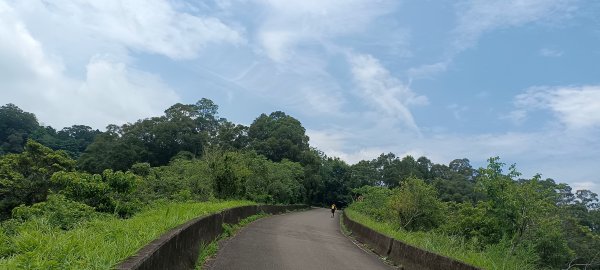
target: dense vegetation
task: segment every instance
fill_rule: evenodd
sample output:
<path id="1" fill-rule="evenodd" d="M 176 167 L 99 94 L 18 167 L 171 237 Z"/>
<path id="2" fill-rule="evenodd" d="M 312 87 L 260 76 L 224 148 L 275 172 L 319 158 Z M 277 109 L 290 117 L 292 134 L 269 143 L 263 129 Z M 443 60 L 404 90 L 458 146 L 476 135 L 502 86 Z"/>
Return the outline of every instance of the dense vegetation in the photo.
<path id="1" fill-rule="evenodd" d="M 600 208 L 596 194 L 583 189 L 573 194 L 569 185 L 556 183 L 551 179 L 542 179 L 538 174 L 531 179 L 522 179 L 513 165 L 508 168 L 496 158 L 490 158 L 488 167 L 473 170 L 464 159 L 460 162 L 463 166 L 453 166 L 447 173 L 462 175 L 470 187 L 468 193 L 444 194 L 438 177 L 435 172 L 424 180 L 413 175 L 403 180 L 399 187 L 377 186 L 365 186 L 354 191 L 358 199 L 347 210 L 350 217 L 388 235 L 417 246 L 488 269 L 600 269 Z"/>
<path id="2" fill-rule="evenodd" d="M 457 159 L 446 165 L 433 163 L 425 157 L 415 159 L 410 156 L 400 158 L 391 153 L 351 165 L 311 147 L 304 128 L 298 120 L 282 112 L 259 115 L 250 126 L 235 124 L 218 115 L 218 106 L 208 99 L 203 99 L 194 104 L 174 104 L 162 115 L 119 126 L 110 124 L 103 133 L 86 126 L 77 125 L 57 131 L 51 127 L 41 126 L 35 116 L 11 104 L 0 106 L 0 263 L 31 262 L 41 245 L 29 245 L 22 242 L 47 232 L 69 235 L 101 228 L 94 224 L 118 227 L 147 213 L 163 204 L 231 200 L 248 200 L 261 203 L 306 203 L 314 205 L 326 205 L 332 202 L 345 206 L 360 198 L 351 208 L 358 215 L 389 226 L 398 233 L 432 234 L 453 237 L 474 252 L 484 252 L 493 248 L 515 258 L 524 258 L 535 267 L 564 268 L 585 265 L 598 268 L 600 244 L 600 219 L 597 195 L 587 190 L 573 192 L 568 185 L 555 183 L 552 179 L 520 179 L 513 167 L 504 173 L 502 164 L 494 157 L 487 168 L 473 169 L 467 159 Z M 48 259 L 65 268 L 64 259 Z"/>
<path id="3" fill-rule="evenodd" d="M 84 269 L 110 269 L 119 262 L 130 256 L 146 244 L 157 238 L 166 231 L 196 217 L 211 214 L 227 208 L 253 204 L 245 201 L 209 202 L 156 202 L 146 207 L 133 217 L 128 219 L 123 219 L 110 215 L 100 215 L 91 211 L 87 212 L 86 222 L 80 222 L 73 226 L 75 218 L 69 213 L 65 219 L 54 211 L 59 208 L 58 213 L 68 213 L 70 206 L 64 199 L 51 197 L 45 207 L 39 209 L 51 213 L 16 224 L 12 222 L 4 225 L 4 229 L 8 231 L 10 238 L 6 239 L 0 238 L 4 243 L 2 252 L 13 254 L 0 260 L 0 269 L 53 269 L 60 270 L 71 269 L 75 270 Z M 69 227 L 60 228 L 60 224 L 68 224 Z"/>

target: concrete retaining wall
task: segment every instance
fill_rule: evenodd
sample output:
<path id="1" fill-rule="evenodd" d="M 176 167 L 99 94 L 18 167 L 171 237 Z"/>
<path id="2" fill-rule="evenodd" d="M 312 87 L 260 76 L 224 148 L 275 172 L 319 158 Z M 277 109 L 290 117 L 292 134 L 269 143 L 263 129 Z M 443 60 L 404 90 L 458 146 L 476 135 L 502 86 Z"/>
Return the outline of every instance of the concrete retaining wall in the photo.
<path id="1" fill-rule="evenodd" d="M 173 229 L 147 245 L 141 249 L 135 254 L 117 265 L 114 269 L 123 270 L 137 270 L 168 269 L 181 270 L 194 269 L 196 261 L 200 252 L 200 247 L 213 241 L 222 233 L 222 223 L 234 224 L 245 218 L 262 212 L 270 214 L 278 214 L 284 212 L 310 208 L 305 205 L 254 205 L 252 206 L 244 206 L 225 210 L 221 212 L 192 220 Z"/>
<path id="2" fill-rule="evenodd" d="M 481 270 L 481 269 L 462 262 L 424 250 L 389 237 L 375 231 L 361 224 L 350 219 L 344 214 L 342 217 L 345 226 L 357 240 L 371 247 L 378 255 L 386 257 L 397 265 L 401 266 L 401 269 L 412 270 Z"/>

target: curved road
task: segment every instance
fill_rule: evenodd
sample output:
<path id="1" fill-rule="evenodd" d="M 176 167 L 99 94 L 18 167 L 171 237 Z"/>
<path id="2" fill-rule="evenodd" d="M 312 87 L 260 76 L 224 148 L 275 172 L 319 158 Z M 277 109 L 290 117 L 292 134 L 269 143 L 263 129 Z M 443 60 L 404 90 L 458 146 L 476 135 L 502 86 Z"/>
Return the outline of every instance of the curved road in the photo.
<path id="1" fill-rule="evenodd" d="M 330 270 L 367 269 L 392 269 L 373 254 L 363 251 L 341 233 L 339 224 L 339 216 L 332 218 L 329 209 L 313 209 L 308 211 L 292 213 L 264 218 L 247 226 L 220 248 L 215 260 L 207 266 L 211 269 L 219 270 L 264 269 L 282 270 L 295 269 L 326 269 Z"/>

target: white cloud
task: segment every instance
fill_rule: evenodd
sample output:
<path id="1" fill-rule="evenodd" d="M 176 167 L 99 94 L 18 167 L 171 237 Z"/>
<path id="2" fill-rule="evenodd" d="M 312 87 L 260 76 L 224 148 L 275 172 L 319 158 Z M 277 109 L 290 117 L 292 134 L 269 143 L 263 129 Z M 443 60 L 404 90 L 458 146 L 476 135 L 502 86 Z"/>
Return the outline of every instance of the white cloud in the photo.
<path id="1" fill-rule="evenodd" d="M 416 158 L 420 156 L 425 156 L 436 163 L 447 164 L 455 158 L 468 158 L 474 167 L 485 166 L 487 158 L 494 156 L 500 156 L 502 162 L 509 164 L 516 163 L 519 171 L 523 173 L 523 177 L 531 177 L 537 173 L 542 173 L 543 177 L 552 178 L 559 182 L 565 182 L 569 184 L 575 189 L 590 189 L 596 192 L 600 192 L 600 180 L 594 171 L 586 168 L 595 168 L 600 157 L 600 153 L 588 151 L 591 149 L 597 149 L 600 145 L 598 141 L 565 131 L 551 129 L 527 133 L 523 132 L 510 132 L 479 134 L 446 133 L 429 134 L 419 137 L 406 134 L 405 130 L 396 128 L 392 123 L 382 123 L 372 128 L 366 128 L 361 124 L 365 120 L 360 120 L 342 127 L 329 127 L 319 130 L 306 130 L 311 139 L 310 144 L 324 151 L 328 156 L 337 156 L 352 164 L 362 160 L 371 160 L 383 153 L 393 152 L 400 156 L 411 155 Z"/>
<path id="2" fill-rule="evenodd" d="M 456 37 L 453 45 L 456 52 L 459 52 L 476 44 L 480 36 L 486 32 L 500 28 L 520 26 L 525 24 L 542 21 L 557 21 L 569 16 L 575 9 L 574 0 L 513 0 L 491 1 L 468 0 L 460 2 L 456 5 L 458 24 L 454 31 Z"/>
<path id="3" fill-rule="evenodd" d="M 63 65 L 54 56 L 50 56 L 46 53 L 42 44 L 32 36 L 24 23 L 20 21 L 13 9 L 0 1 L 0 41 L 0 68 L 11 73 L 0 73 L 0 99 L 4 103 L 14 103 L 27 111 L 34 112 L 42 122 L 58 128 L 75 124 L 88 124 L 100 129 L 110 123 L 121 123 L 161 113 L 168 106 L 178 100 L 177 95 L 156 76 L 129 68 L 124 63 L 101 57 L 95 57 L 90 60 L 86 68 L 86 75 L 84 79 L 78 79 L 67 76 Z"/>
<path id="4" fill-rule="evenodd" d="M 78 114 L 73 116 L 79 122 L 91 121 L 105 125 L 109 123 L 116 123 L 121 124 L 125 122 L 162 114 L 163 110 L 178 101 L 178 97 L 158 76 L 129 68 L 125 64 L 99 58 L 93 58 L 87 66 L 87 77 L 72 94 L 73 103 L 79 103 L 82 111 L 94 112 L 83 116 Z M 57 100 L 55 104 L 61 104 Z"/>
<path id="5" fill-rule="evenodd" d="M 559 57 L 563 55 L 563 52 L 558 50 L 547 48 L 543 48 L 539 50 L 539 54 L 542 56 L 547 57 Z"/>
<path id="6" fill-rule="evenodd" d="M 243 33 L 225 24 L 217 18 L 205 16 L 197 16 L 176 10 L 170 1 L 162 0 L 142 0 L 124 1 L 112 0 L 98 1 L 70 0 L 40 1 L 22 1 L 12 2 L 16 11 L 32 26 L 32 31 L 41 38 L 42 42 L 48 42 L 58 47 L 57 51 L 66 48 L 73 48 L 78 51 L 72 43 L 77 45 L 106 50 L 113 52 L 123 48 L 140 52 L 160 54 L 176 59 L 187 59 L 196 57 L 199 50 L 210 44 L 231 43 L 238 44 L 244 42 Z M 61 29 L 61 35 L 56 34 L 57 29 Z"/>
<path id="7" fill-rule="evenodd" d="M 520 121 L 524 120 L 528 112 L 536 110 L 550 110 L 562 124 L 571 129 L 583 129 L 596 127 L 600 127 L 600 85 L 590 85 L 588 86 L 545 87 L 533 87 L 528 89 L 523 93 L 516 96 L 514 101 L 516 109 L 512 112 Z"/>
<path id="8" fill-rule="evenodd" d="M 424 96 L 418 95 L 406 85 L 396 78 L 376 59 L 370 55 L 353 54 L 349 54 L 348 58 L 353 76 L 362 97 L 372 104 L 373 107 L 382 112 L 399 120 L 405 125 L 414 131 L 419 131 L 418 127 L 411 112 L 408 107 L 412 105 L 424 105 L 428 104 L 428 99 Z"/>
<path id="9" fill-rule="evenodd" d="M 449 63 L 448 61 L 442 61 L 444 62 L 439 62 L 432 64 L 428 64 L 417 67 L 410 68 L 407 73 L 411 80 L 416 79 L 424 78 L 428 78 L 439 73 L 446 71 L 447 67 L 448 67 Z"/>
<path id="10" fill-rule="evenodd" d="M 464 121 L 465 120 L 463 114 L 464 113 L 469 110 L 469 107 L 467 106 L 455 104 L 451 104 L 446 107 L 452 112 L 452 113 L 455 119 L 460 121 Z"/>
<path id="11" fill-rule="evenodd" d="M 586 181 L 582 182 L 574 182 L 572 185 L 572 187 L 574 191 L 579 190 L 589 190 L 598 192 L 599 189 L 600 191 L 599 185 L 600 184 L 589 181 Z"/>
<path id="12" fill-rule="evenodd" d="M 365 29 L 377 17 L 392 11 L 396 3 L 387 0 L 374 2 L 367 0 L 340 0 L 326 1 L 314 0 L 296 1 L 274 0 L 257 1 L 263 4 L 267 14 L 266 19 L 258 31 L 257 37 L 268 56 L 276 62 L 284 62 L 291 59 L 296 52 L 295 48 L 298 44 L 313 43 L 322 44 L 335 37 L 359 32 Z"/>

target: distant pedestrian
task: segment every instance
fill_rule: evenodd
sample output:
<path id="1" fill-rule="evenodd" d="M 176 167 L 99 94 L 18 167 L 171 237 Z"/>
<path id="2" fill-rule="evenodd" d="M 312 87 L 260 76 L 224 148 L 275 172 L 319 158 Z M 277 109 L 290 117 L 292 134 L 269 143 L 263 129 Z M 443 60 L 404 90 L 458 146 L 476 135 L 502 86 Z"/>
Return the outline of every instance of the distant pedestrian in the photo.
<path id="1" fill-rule="evenodd" d="M 333 219 L 335 211 L 337 209 L 335 204 L 334 202 L 331 206 L 331 210 L 332 216 L 331 216 Z"/>

